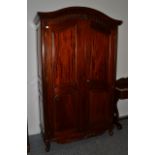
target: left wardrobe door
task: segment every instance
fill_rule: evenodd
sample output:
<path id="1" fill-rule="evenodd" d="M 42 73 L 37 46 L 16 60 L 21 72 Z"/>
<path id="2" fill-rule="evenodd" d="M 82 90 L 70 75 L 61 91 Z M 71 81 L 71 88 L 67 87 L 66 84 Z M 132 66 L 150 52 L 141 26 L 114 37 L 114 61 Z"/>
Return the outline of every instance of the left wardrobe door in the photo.
<path id="1" fill-rule="evenodd" d="M 77 135 L 79 130 L 79 107 L 80 97 L 78 85 L 78 75 L 77 44 L 77 26 L 76 22 L 67 22 L 63 21 L 65 22 L 60 22 L 52 23 L 47 29 L 45 33 L 44 39 L 45 57 L 44 55 L 45 61 L 46 70 L 45 74 L 48 76 L 45 76 L 47 89 L 48 107 L 49 107 L 48 111 L 50 119 L 50 125 L 52 133 L 52 137 L 57 140 L 68 139 Z"/>

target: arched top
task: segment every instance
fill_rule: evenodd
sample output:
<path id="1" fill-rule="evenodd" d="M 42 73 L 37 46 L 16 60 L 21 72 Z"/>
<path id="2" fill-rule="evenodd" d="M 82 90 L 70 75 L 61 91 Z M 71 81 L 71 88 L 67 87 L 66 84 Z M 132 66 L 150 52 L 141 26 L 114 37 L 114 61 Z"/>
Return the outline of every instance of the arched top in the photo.
<path id="1" fill-rule="evenodd" d="M 36 17 L 35 18 L 34 22 L 36 23 L 34 24 L 37 24 L 39 20 L 49 19 L 66 18 L 77 18 L 90 19 L 90 20 L 102 23 L 107 23 L 105 24 L 116 26 L 122 24 L 122 21 L 114 19 L 99 11 L 91 8 L 83 7 L 67 7 L 69 8 L 64 8 L 56 11 L 50 12 L 38 12 Z"/>

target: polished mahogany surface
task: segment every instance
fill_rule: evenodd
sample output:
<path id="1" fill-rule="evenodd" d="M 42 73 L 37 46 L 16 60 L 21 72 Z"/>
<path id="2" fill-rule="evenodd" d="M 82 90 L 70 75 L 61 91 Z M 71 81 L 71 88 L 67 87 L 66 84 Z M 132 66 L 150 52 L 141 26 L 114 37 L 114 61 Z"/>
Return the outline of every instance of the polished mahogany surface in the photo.
<path id="1" fill-rule="evenodd" d="M 117 27 L 123 22 L 111 18 L 104 14 L 96 10 L 83 7 L 71 7 L 52 12 L 44 13 L 39 12 L 35 18 L 35 22 L 38 26 L 37 31 L 38 45 L 38 78 L 41 121 L 41 126 L 44 137 L 44 140 L 47 147 L 46 150 L 49 151 L 49 142 L 52 140 L 63 143 L 74 139 L 78 139 L 101 133 L 107 129 L 111 134 L 113 126 L 113 117 L 114 107 L 113 105 L 115 89 L 116 64 L 117 44 Z"/>

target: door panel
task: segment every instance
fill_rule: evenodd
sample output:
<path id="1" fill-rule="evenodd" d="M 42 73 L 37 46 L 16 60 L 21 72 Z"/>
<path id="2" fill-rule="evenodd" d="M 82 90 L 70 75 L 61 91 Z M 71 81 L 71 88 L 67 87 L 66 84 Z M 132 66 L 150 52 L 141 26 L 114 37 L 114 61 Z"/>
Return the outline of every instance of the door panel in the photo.
<path id="1" fill-rule="evenodd" d="M 98 89 L 94 90 L 89 90 L 88 96 L 89 112 L 89 122 L 88 120 L 89 124 L 88 125 L 90 130 L 93 129 L 97 129 L 101 128 L 104 129 L 108 128 L 110 122 L 111 123 L 112 123 L 112 119 L 111 106 L 108 93 L 106 91 Z"/>
<path id="2" fill-rule="evenodd" d="M 55 137 L 59 137 L 70 136 L 68 135 L 74 133 L 78 132 L 79 126 L 79 107 L 78 107 L 80 95 L 79 94 L 77 82 L 77 29 L 76 22 L 73 26 L 73 23 L 69 24 L 68 22 L 66 27 L 66 24 L 61 22 L 61 24 L 56 24 L 55 22 L 55 27 L 52 28 L 51 32 L 52 48 L 53 66 L 52 70 L 53 90 L 52 89 L 53 95 L 52 110 L 53 126 L 50 128 L 53 128 L 53 134 Z M 65 25 L 64 27 L 61 25 Z"/>
<path id="3" fill-rule="evenodd" d="M 94 29 L 90 28 L 89 31 L 88 35 L 89 37 L 87 49 L 86 54 L 87 65 L 86 68 L 87 80 L 91 81 L 99 81 L 103 83 L 106 83 L 107 79 L 107 66 L 108 54 L 109 46 L 108 39 L 108 35 L 104 34 L 99 31 L 97 31 Z"/>
<path id="4" fill-rule="evenodd" d="M 58 133 L 63 132 L 65 131 L 67 132 L 70 131 L 77 131 L 78 127 L 78 109 L 77 105 L 78 99 L 78 94 L 76 91 L 74 92 L 63 94 L 55 95 L 54 98 L 54 129 L 56 134 L 60 134 Z"/>
<path id="5" fill-rule="evenodd" d="M 54 35 L 55 45 L 55 58 L 54 79 L 54 86 L 69 85 L 75 84 L 77 80 L 77 75 L 76 56 L 76 34 L 76 26 L 71 26 L 73 27 L 67 27 L 67 28 L 57 32 L 56 31 Z"/>
<path id="6" fill-rule="evenodd" d="M 88 30 L 87 37 L 89 38 L 86 43 L 86 55 L 85 59 L 87 63 L 86 64 L 86 90 L 87 94 L 88 114 L 88 127 L 90 130 L 99 129 L 105 129 L 109 128 L 109 121 L 112 125 L 112 110 L 111 105 L 112 103 L 110 99 L 111 98 L 109 89 L 108 82 L 108 67 L 107 65 L 109 60 L 109 56 L 108 54 L 110 49 L 109 46 L 110 42 L 109 41 L 109 33 L 103 33 L 100 26 L 99 32 L 96 27 L 94 28 L 90 26 Z"/>

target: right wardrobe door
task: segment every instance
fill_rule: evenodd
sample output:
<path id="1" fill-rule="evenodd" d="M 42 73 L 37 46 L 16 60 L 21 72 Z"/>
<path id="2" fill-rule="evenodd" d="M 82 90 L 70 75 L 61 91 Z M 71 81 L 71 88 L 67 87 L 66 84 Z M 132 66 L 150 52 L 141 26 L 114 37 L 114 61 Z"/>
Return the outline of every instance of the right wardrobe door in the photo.
<path id="1" fill-rule="evenodd" d="M 111 28 L 107 28 L 97 23 L 87 22 L 83 28 L 84 47 L 83 49 L 84 65 L 83 65 L 85 73 L 83 79 L 85 96 L 84 101 L 86 112 L 86 124 L 88 131 L 93 132 L 97 132 L 102 131 L 105 129 L 112 129 L 113 117 L 113 105 L 112 107 L 113 99 L 113 93 L 114 83 L 113 83 L 115 76 L 115 58 L 116 52 L 115 48 L 116 40 L 115 34 L 116 36 L 116 30 Z"/>

